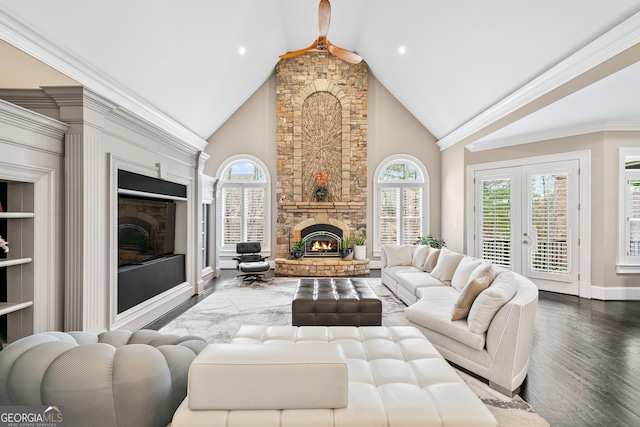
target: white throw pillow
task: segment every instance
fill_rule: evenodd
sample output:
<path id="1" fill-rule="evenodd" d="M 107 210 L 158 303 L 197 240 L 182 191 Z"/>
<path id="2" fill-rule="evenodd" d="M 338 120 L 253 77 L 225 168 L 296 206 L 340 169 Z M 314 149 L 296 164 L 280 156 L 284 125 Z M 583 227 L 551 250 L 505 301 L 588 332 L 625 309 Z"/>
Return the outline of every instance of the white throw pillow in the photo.
<path id="1" fill-rule="evenodd" d="M 431 249 L 430 249 L 424 263 L 422 267 L 422 270 L 430 274 L 435 267 L 437 263 L 441 250 L 442 249 L 437 249 L 433 248 Z"/>
<path id="2" fill-rule="evenodd" d="M 461 292 L 467 284 L 472 273 L 482 262 L 481 260 L 472 257 L 464 256 L 458 265 L 451 279 L 451 286 Z"/>
<path id="3" fill-rule="evenodd" d="M 413 255 L 412 264 L 413 266 L 421 269 L 423 266 L 429 253 L 430 246 L 426 245 L 417 245 Z"/>
<path id="4" fill-rule="evenodd" d="M 487 331 L 491 322 L 497 311 L 515 295 L 516 291 L 516 287 L 514 283 L 515 279 L 512 272 L 508 271 L 497 276 L 489 287 L 478 295 L 472 305 L 468 315 L 468 327 L 470 331 L 481 334 Z"/>
<path id="5" fill-rule="evenodd" d="M 439 256 L 436 265 L 431 272 L 431 276 L 440 280 L 446 284 L 450 284 L 453 276 L 458 265 L 464 256 L 463 254 L 459 254 L 446 248 L 442 248 Z"/>
<path id="6" fill-rule="evenodd" d="M 384 247 L 387 263 L 386 267 L 403 266 L 410 266 L 412 262 L 412 258 L 411 247 L 406 245 L 385 245 Z"/>

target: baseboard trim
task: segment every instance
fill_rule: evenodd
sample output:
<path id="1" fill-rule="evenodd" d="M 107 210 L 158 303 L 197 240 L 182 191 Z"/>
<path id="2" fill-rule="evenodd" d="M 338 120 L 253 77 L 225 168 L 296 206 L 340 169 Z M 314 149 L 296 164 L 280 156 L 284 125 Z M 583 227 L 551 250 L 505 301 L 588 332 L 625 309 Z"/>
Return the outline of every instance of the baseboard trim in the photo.
<path id="1" fill-rule="evenodd" d="M 611 287 L 591 286 L 591 298 L 594 299 L 609 301 L 610 300 L 618 300 L 629 301 L 640 300 L 640 287 Z"/>

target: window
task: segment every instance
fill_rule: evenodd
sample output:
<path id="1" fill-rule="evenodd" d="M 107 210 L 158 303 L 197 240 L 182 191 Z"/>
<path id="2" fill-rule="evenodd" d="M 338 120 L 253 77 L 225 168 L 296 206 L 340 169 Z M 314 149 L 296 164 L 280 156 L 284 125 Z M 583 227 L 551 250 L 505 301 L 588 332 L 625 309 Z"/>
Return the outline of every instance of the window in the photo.
<path id="1" fill-rule="evenodd" d="M 428 173 L 420 161 L 410 156 L 404 155 L 402 156 L 394 156 L 384 161 L 376 172 L 375 191 L 376 191 L 375 204 L 376 220 L 374 233 L 375 243 L 374 254 L 378 254 L 382 246 L 389 244 L 414 244 L 420 236 L 427 234 L 428 214 Z"/>
<path id="2" fill-rule="evenodd" d="M 619 259 L 617 269 L 619 273 L 640 273 L 640 149 L 628 148 L 622 148 L 620 151 L 620 199 L 621 203 L 620 208 L 620 230 Z"/>
<path id="3" fill-rule="evenodd" d="M 269 250 L 269 228 L 268 214 L 270 210 L 269 203 L 269 189 L 267 169 L 259 160 L 247 156 L 231 158 L 221 166 L 220 183 L 221 227 L 220 238 L 221 252 L 227 251 L 235 254 L 235 246 L 237 242 L 255 241 L 260 242 L 264 250 Z"/>
<path id="4" fill-rule="evenodd" d="M 626 225 L 625 230 L 626 252 L 627 258 L 635 264 L 640 264 L 640 171 L 628 171 L 626 173 Z"/>

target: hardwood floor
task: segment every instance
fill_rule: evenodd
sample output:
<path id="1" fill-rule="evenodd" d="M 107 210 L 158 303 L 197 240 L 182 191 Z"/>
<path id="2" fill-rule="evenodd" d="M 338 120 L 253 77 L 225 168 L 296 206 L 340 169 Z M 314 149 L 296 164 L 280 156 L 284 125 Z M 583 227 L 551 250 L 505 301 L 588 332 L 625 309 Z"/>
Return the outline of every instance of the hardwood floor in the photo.
<path id="1" fill-rule="evenodd" d="M 640 301 L 603 301 L 582 299 L 577 297 L 544 292 L 540 294 L 529 373 L 519 396 L 527 402 L 553 426 L 569 427 L 598 426 L 640 426 Z"/>
<path id="2" fill-rule="evenodd" d="M 519 395 L 527 402 L 553 426 L 564 427 L 627 426 L 640 427 L 640 301 L 599 301 L 546 292 L 540 292 L 529 373 Z M 209 283 L 204 294 L 194 298 L 146 327 L 157 330 L 216 290 L 217 284 L 238 274 L 235 270 L 224 270 L 220 277 Z M 380 277 L 379 270 L 372 270 L 370 277 Z"/>

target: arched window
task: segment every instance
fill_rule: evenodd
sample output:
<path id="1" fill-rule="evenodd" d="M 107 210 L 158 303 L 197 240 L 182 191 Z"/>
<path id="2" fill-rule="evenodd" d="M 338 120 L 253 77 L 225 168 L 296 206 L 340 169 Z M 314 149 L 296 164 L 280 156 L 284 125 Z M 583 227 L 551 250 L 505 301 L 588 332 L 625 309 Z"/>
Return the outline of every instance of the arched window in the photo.
<path id="1" fill-rule="evenodd" d="M 220 198 L 220 227 L 219 240 L 222 254 L 235 254 L 235 245 L 239 242 L 255 241 L 260 242 L 264 253 L 268 253 L 270 249 L 269 211 L 270 213 L 269 181 L 268 170 L 262 162 L 252 156 L 244 155 L 230 158 L 219 168 Z"/>
<path id="2" fill-rule="evenodd" d="M 416 242 L 420 236 L 428 234 L 428 194 L 429 182 L 427 170 L 418 159 L 408 155 L 395 155 L 382 162 L 376 171 L 375 178 L 375 241 L 374 254 L 378 255 L 382 246 L 389 244 L 411 244 Z"/>

